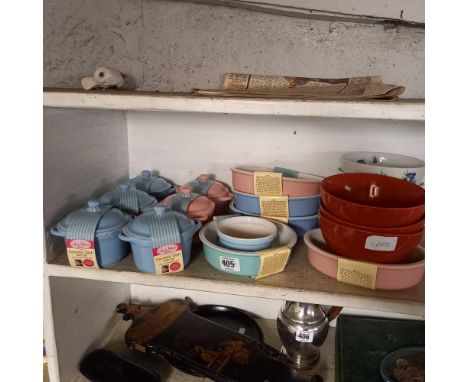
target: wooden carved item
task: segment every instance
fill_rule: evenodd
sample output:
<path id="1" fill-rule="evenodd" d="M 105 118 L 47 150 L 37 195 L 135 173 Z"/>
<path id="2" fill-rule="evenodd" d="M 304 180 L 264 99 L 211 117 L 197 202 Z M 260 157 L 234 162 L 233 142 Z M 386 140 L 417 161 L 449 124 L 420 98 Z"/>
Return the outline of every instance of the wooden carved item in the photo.
<path id="1" fill-rule="evenodd" d="M 275 349 L 257 340 L 239 333 L 192 313 L 186 302 L 178 300 L 164 303 L 158 307 L 127 304 L 119 304 L 116 311 L 123 314 L 123 320 L 133 320 L 132 324 L 126 333 L 125 340 L 127 346 L 141 352 L 161 355 L 167 359 L 185 363 L 190 368 L 215 381 L 226 382 L 240 381 L 245 382 L 277 382 L 304 381 L 289 367 L 285 358 Z"/>

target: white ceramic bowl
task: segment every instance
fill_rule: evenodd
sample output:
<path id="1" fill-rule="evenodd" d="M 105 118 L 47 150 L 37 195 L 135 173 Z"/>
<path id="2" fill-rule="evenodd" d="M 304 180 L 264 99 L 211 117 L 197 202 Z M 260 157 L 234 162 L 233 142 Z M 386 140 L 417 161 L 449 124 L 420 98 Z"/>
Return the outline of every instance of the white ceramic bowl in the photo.
<path id="1" fill-rule="evenodd" d="M 425 162 L 417 158 L 397 154 L 374 152 L 349 152 L 342 155 L 341 160 L 341 168 L 344 173 L 371 173 L 391 176 L 396 178 L 403 179 L 421 186 L 424 182 L 425 170 Z"/>
<path id="2" fill-rule="evenodd" d="M 219 241 L 222 246 L 232 249 L 249 251 L 253 251 L 270 248 L 277 235 L 278 230 L 276 225 L 272 222 L 266 219 L 248 216 L 239 216 L 222 220 L 217 223 L 216 228 Z"/>

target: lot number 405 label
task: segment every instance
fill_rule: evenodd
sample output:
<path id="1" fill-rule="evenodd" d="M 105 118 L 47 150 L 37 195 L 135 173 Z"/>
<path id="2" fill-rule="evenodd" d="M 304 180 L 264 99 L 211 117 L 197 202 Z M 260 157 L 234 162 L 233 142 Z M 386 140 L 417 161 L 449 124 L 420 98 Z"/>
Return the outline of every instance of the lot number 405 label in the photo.
<path id="1" fill-rule="evenodd" d="M 240 272 L 240 264 L 239 259 L 235 258 L 219 256 L 220 265 L 221 269 L 228 271 L 236 272 Z"/>

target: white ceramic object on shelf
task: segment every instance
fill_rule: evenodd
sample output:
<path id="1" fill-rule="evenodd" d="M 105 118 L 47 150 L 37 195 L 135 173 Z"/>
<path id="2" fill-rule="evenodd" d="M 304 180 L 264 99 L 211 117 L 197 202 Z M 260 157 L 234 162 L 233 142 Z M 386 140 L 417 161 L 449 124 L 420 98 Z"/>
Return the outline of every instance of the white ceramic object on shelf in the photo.
<path id="1" fill-rule="evenodd" d="M 371 173 L 391 176 L 396 178 L 403 179 L 415 184 L 420 185 L 424 184 L 425 168 L 425 162 L 417 158 L 398 154 L 374 152 L 358 152 L 349 152 L 342 155 L 341 160 L 341 170 L 345 173 Z"/>
<path id="2" fill-rule="evenodd" d="M 81 83 L 82 87 L 86 90 L 89 90 L 97 88 L 120 88 L 124 85 L 125 81 L 124 77 L 118 70 L 102 66 L 96 69 L 92 77 L 86 77 L 82 78 Z"/>

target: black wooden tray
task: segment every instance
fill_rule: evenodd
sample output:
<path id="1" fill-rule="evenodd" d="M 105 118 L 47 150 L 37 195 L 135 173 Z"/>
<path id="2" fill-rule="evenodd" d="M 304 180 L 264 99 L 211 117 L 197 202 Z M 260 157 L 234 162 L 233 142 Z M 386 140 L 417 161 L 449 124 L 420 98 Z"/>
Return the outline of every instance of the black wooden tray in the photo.
<path id="1" fill-rule="evenodd" d="M 194 313 L 209 320 L 247 336 L 263 341 L 263 333 L 255 320 L 246 313 L 236 308 L 227 306 L 217 305 L 213 305 L 205 305 L 195 306 L 191 308 L 192 313 Z M 184 363 L 174 359 L 167 360 L 175 367 L 184 372 L 192 375 L 202 377 L 204 374 L 199 373 Z"/>

